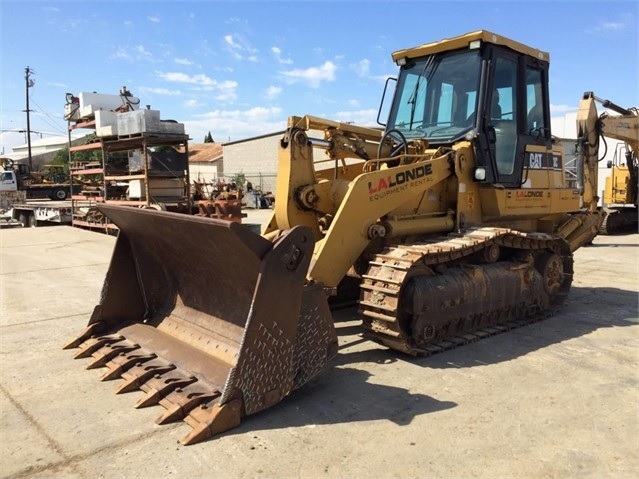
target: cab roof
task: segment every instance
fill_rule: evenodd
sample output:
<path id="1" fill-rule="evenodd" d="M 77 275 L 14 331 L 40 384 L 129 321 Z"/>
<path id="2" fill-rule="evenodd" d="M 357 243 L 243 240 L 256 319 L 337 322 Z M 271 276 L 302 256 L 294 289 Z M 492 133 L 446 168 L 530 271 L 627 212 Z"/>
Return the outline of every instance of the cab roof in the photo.
<path id="1" fill-rule="evenodd" d="M 478 41 L 505 46 L 515 51 L 535 58 L 542 61 L 549 62 L 549 53 L 527 46 L 523 44 L 486 30 L 480 30 L 466 34 L 421 45 L 416 47 L 399 50 L 392 54 L 392 59 L 396 62 L 400 59 L 404 58 L 411 59 L 437 53 L 464 48 L 468 48 L 471 42 Z"/>

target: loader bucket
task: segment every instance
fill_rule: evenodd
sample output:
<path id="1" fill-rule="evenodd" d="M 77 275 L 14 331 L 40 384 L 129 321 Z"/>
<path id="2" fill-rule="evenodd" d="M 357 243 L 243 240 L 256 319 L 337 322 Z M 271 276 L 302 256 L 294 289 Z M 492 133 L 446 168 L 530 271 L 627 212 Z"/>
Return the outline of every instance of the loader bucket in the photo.
<path id="1" fill-rule="evenodd" d="M 106 367 L 102 380 L 122 378 L 117 393 L 140 389 L 146 394 L 137 401 L 136 408 L 159 404 L 166 410 L 156 421 L 161 424 L 182 419 L 194 429 L 180 441 L 184 444 L 192 444 L 239 425 L 241 417 L 273 406 L 320 371 L 337 351 L 336 336 L 324 289 L 318 285 L 308 284 L 306 278 L 314 243 L 310 229 L 297 226 L 272 243 L 239 223 L 215 219 L 129 207 L 99 206 L 101 210 L 120 230 L 98 304 L 95 308 L 85 331 L 64 348 L 79 348 L 76 358 L 93 358 L 87 368 Z"/>

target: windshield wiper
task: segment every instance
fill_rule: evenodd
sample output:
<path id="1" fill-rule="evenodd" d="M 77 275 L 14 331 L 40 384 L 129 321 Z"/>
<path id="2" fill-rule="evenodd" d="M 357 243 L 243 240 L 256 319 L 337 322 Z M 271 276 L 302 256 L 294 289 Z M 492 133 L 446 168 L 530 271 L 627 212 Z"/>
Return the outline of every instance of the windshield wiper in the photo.
<path id="1" fill-rule="evenodd" d="M 427 85 L 431 80 L 440 62 L 439 59 L 431 55 L 427 59 L 421 72 L 418 77 L 416 82 L 415 87 L 411 95 L 407 101 L 408 104 L 411 104 L 410 121 L 409 126 L 409 130 L 413 130 L 414 117 L 417 104 L 417 97 L 420 85 L 425 74 L 428 69 L 432 66 L 432 69 L 428 71 L 428 76 L 427 74 L 426 81 Z"/>

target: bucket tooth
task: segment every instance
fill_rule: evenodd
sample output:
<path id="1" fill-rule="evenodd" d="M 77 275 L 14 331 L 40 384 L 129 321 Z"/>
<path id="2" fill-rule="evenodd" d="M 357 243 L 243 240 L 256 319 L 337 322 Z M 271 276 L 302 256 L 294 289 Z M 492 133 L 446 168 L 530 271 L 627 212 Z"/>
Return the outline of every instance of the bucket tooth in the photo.
<path id="1" fill-rule="evenodd" d="M 195 444 L 220 433 L 239 426 L 241 415 L 241 400 L 235 399 L 223 404 L 216 404 L 211 407 L 206 405 L 202 405 L 192 410 L 184 420 L 194 429 L 180 440 L 181 444 L 186 445 Z"/>
<path id="2" fill-rule="evenodd" d="M 85 368 L 89 370 L 105 366 L 112 359 L 118 355 L 132 352 L 140 348 L 139 344 L 134 344 L 128 341 L 124 341 L 116 344 L 108 345 L 97 351 L 92 354 L 94 360 Z"/>
<path id="3" fill-rule="evenodd" d="M 102 381 L 106 381 L 116 379 L 122 376 L 122 374 L 132 367 L 157 358 L 157 355 L 153 353 L 146 353 L 144 354 L 122 354 L 115 357 L 106 364 L 107 370 L 100 379 Z"/>
<path id="4" fill-rule="evenodd" d="M 184 387 L 197 381 L 194 376 L 187 376 L 180 372 L 173 371 L 170 375 L 165 374 L 157 378 L 154 377 L 142 385 L 141 389 L 147 393 L 136 403 L 135 408 L 147 407 L 159 403 L 160 400 L 178 387 Z"/>
<path id="5" fill-rule="evenodd" d="M 156 424 L 166 424 L 184 419 L 192 409 L 204 403 L 210 402 L 217 399 L 221 396 L 221 392 L 217 390 L 204 391 L 195 389 L 196 386 L 201 386 L 199 382 L 183 388 L 177 388 L 166 397 L 160 400 L 160 404 L 167 410 L 161 416 L 156 419 Z"/>
<path id="6" fill-rule="evenodd" d="M 159 378 L 165 373 L 173 370 L 177 367 L 158 358 L 142 364 L 136 365 L 122 374 L 122 378 L 126 381 L 116 389 L 116 394 L 126 393 L 138 389 L 149 379 L 155 377 Z"/>
<path id="7" fill-rule="evenodd" d="M 93 336 L 97 336 L 97 332 L 103 327 L 102 323 L 98 321 L 89 324 L 78 337 L 70 341 L 63 346 L 63 349 L 73 349 L 77 348 L 85 341 L 89 338 Z M 99 305 L 94 308 L 94 315 L 96 315 L 96 312 L 101 310 Z"/>
<path id="8" fill-rule="evenodd" d="M 104 347 L 120 341 L 124 340 L 123 336 L 119 334 L 111 334 L 102 336 L 89 338 L 80 346 L 80 350 L 74 357 L 74 359 L 86 358 L 91 356 L 95 352 Z"/>

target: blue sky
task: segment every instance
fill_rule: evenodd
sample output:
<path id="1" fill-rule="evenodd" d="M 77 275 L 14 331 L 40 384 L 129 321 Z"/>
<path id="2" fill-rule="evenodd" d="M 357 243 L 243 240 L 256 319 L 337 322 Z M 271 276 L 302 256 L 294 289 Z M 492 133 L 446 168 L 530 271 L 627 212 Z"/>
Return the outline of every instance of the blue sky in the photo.
<path id="1" fill-rule="evenodd" d="M 551 102 L 554 116 L 575 110 L 583 91 L 590 90 L 625 107 L 639 106 L 638 65 L 639 2 L 634 1 L 400 1 L 222 1 L 82 1 L 0 0 L 1 151 L 10 156 L 12 146 L 26 143 L 24 134 L 4 130 L 26 130 L 24 68 L 31 67 L 35 84 L 30 90 L 31 130 L 51 134 L 66 135 L 66 123 L 62 118 L 66 92 L 77 94 L 86 90 L 115 95 L 124 85 L 146 105 L 161 111 L 161 118 L 183 122 L 194 143 L 200 143 L 209 130 L 216 141 L 230 141 L 285 129 L 287 116 L 308 114 L 365 125 L 374 125 L 385 79 L 398 71 L 391 59 L 391 52 L 484 28 L 550 52 Z"/>

